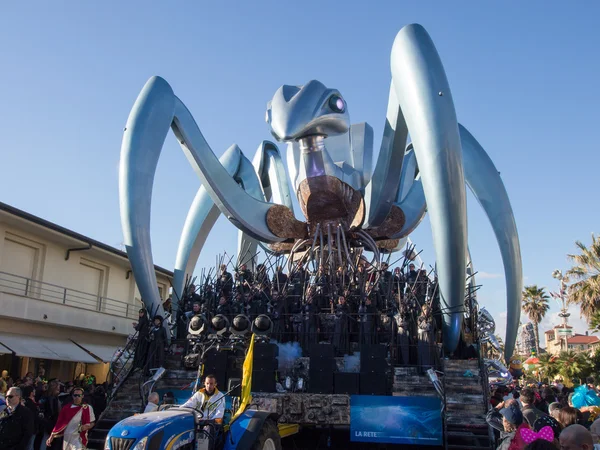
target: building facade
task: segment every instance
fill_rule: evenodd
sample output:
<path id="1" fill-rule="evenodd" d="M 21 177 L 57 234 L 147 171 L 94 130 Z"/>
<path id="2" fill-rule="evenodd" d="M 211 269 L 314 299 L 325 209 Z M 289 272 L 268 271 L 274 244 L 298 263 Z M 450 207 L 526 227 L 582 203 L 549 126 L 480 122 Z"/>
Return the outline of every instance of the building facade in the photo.
<path id="1" fill-rule="evenodd" d="M 100 383 L 106 378 L 110 359 L 118 347 L 122 347 L 133 330 L 132 323 L 137 320 L 138 311 L 142 304 L 126 253 L 117 249 L 0 202 L 0 369 L 10 370 L 12 377 L 23 377 L 28 371 L 36 374 L 42 366 L 48 378 L 72 379 L 82 373 L 93 374 Z M 172 272 L 156 266 L 157 287 L 163 300 L 167 299 Z"/>
<path id="2" fill-rule="evenodd" d="M 567 342 L 569 338 L 573 336 L 573 330 L 571 326 L 565 325 L 558 325 L 551 329 L 547 330 L 544 334 L 545 340 L 545 347 L 547 352 L 552 355 L 558 355 L 562 351 L 566 351 L 568 347 L 567 346 Z"/>
<path id="3" fill-rule="evenodd" d="M 576 334 L 571 337 L 567 340 L 567 349 L 576 352 L 583 352 L 594 353 L 600 346 L 600 339 L 596 336 L 591 336 L 586 333 L 586 335 Z"/>

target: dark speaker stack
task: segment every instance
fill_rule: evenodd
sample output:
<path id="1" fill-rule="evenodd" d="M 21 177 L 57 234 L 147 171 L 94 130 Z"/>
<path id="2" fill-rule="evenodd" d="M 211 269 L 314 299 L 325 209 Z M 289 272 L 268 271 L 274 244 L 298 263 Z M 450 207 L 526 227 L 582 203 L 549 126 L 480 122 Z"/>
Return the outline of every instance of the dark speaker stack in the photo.
<path id="1" fill-rule="evenodd" d="M 254 345 L 252 380 L 252 391 L 257 392 L 276 392 L 276 373 L 278 369 L 278 361 L 279 349 L 276 344 L 266 343 L 260 343 Z"/>
<path id="2" fill-rule="evenodd" d="M 219 351 L 212 349 L 205 355 L 204 370 L 203 375 L 214 375 L 216 379 L 218 387 L 221 390 L 227 388 L 227 375 L 228 357 L 228 353 Z"/>
<path id="3" fill-rule="evenodd" d="M 309 380 L 308 393 L 333 394 L 335 363 L 333 346 L 330 344 L 316 344 L 311 347 L 310 353 Z"/>
<path id="4" fill-rule="evenodd" d="M 388 366 L 386 359 L 387 353 L 387 347 L 383 345 L 370 345 L 361 347 L 360 358 L 360 380 L 359 387 L 361 395 L 386 395 L 388 388 L 387 370 Z"/>
<path id="5" fill-rule="evenodd" d="M 354 395 L 359 394 L 359 373 L 352 373 L 338 372 L 334 374 L 334 393 L 339 394 Z"/>

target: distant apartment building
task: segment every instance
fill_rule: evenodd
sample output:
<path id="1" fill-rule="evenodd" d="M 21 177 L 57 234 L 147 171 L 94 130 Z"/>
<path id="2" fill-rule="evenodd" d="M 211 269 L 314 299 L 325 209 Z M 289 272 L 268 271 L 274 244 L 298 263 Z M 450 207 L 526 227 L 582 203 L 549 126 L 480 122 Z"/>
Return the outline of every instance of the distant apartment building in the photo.
<path id="1" fill-rule="evenodd" d="M 93 374 L 102 383 L 108 372 L 108 364 L 117 348 L 124 345 L 142 304 L 126 253 L 117 249 L 0 202 L 0 370 L 8 369 L 14 377 L 21 377 L 30 371 L 36 374 L 40 367 L 44 367 L 47 377 L 70 380 L 82 373 Z M 155 266 L 159 292 L 163 300 L 167 298 L 172 272 Z"/>
<path id="2" fill-rule="evenodd" d="M 536 347 L 534 328 L 533 323 L 529 322 L 522 325 L 518 337 L 516 346 L 518 355 L 530 355 L 533 349 L 534 351 Z"/>
<path id="3" fill-rule="evenodd" d="M 596 351 L 600 346 L 600 339 L 596 336 L 591 336 L 586 333 L 586 335 L 576 334 L 571 337 L 567 341 L 567 349 L 577 352 L 588 352 L 592 353 Z"/>

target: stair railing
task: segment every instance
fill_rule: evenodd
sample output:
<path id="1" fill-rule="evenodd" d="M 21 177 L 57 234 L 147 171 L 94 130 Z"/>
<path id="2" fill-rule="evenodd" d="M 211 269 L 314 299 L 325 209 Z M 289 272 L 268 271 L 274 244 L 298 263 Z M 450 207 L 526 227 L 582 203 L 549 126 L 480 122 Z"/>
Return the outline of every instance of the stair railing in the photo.
<path id="1" fill-rule="evenodd" d="M 111 377 L 111 386 L 108 393 L 107 400 L 107 404 L 113 399 L 121 386 L 128 377 L 132 370 L 138 341 L 139 337 L 137 331 L 128 339 L 127 345 L 122 350 L 118 350 L 110 364 L 109 370 Z"/>
<path id="2" fill-rule="evenodd" d="M 109 366 L 109 371 L 111 382 L 108 387 L 107 394 L 107 402 L 106 407 L 97 419 L 98 424 L 108 412 L 111 404 L 123 384 L 128 378 L 132 372 L 134 367 L 134 361 L 139 337 L 137 331 L 132 335 L 130 335 L 124 348 L 117 350 Z"/>

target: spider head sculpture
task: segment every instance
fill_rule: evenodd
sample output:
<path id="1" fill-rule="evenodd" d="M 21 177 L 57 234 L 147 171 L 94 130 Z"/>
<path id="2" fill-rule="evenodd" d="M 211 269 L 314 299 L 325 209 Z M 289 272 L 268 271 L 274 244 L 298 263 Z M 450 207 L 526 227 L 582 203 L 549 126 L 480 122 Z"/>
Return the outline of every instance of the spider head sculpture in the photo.
<path id="1" fill-rule="evenodd" d="M 292 143 L 293 161 L 298 161 L 301 172 L 300 179 L 296 178 L 294 185 L 298 201 L 309 227 L 308 235 L 313 235 L 318 223 L 322 228 L 342 226 L 346 231 L 363 223 L 365 210 L 363 196 L 356 187 L 344 182 L 341 169 L 331 158 L 326 149 L 326 138 L 347 134 L 351 126 L 346 102 L 337 90 L 326 88 L 320 81 L 312 80 L 302 86 L 284 85 L 278 89 L 267 107 L 266 120 L 270 127 L 272 135 L 279 141 Z"/>
<path id="2" fill-rule="evenodd" d="M 300 141 L 307 138 L 317 136 L 325 137 L 339 135 L 347 132 L 350 126 L 349 116 L 346 103 L 340 93 L 334 89 L 328 89 L 320 81 L 312 80 L 302 86 L 296 86 L 284 85 L 277 90 L 273 98 L 267 107 L 266 120 L 271 129 L 271 134 L 279 141 Z"/>

